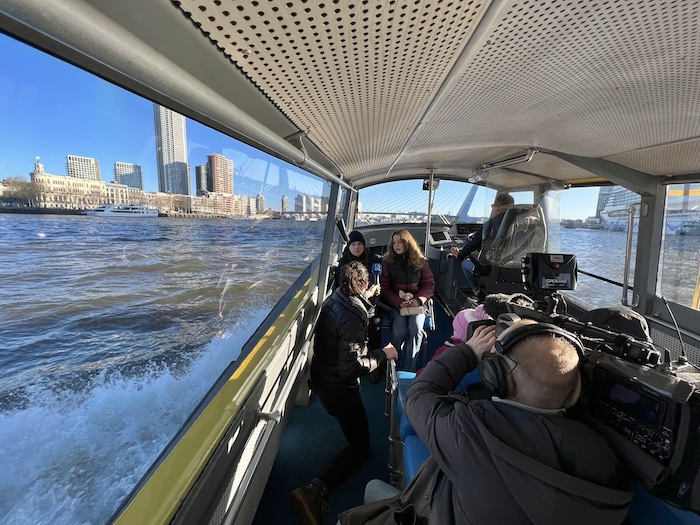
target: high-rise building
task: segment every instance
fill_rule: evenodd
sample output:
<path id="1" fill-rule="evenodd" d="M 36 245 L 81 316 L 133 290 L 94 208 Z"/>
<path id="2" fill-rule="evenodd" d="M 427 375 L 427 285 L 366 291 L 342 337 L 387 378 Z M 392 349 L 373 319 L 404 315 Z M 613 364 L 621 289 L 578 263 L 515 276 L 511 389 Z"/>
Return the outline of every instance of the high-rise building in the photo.
<path id="1" fill-rule="evenodd" d="M 202 195 L 209 191 L 208 188 L 209 186 L 207 174 L 207 168 L 206 164 L 195 166 L 195 187 L 197 195 Z"/>
<path id="2" fill-rule="evenodd" d="M 265 210 L 265 199 L 263 195 L 262 194 L 258 194 L 256 198 L 256 204 L 257 212 L 262 214 Z"/>
<path id="3" fill-rule="evenodd" d="M 211 187 L 207 186 L 208 191 L 219 193 L 232 195 L 234 191 L 233 186 L 233 178 L 234 168 L 232 160 L 220 154 L 207 155 L 207 180 L 211 182 Z"/>
<path id="4" fill-rule="evenodd" d="M 115 182 L 121 184 L 138 189 L 143 190 L 143 182 L 141 166 L 129 163 L 121 162 L 115 162 L 114 171 Z"/>
<path id="5" fill-rule="evenodd" d="M 167 108 L 154 103 L 154 119 L 156 143 L 156 151 L 158 174 L 158 192 L 190 195 L 190 181 L 187 148 L 186 128 L 185 117 Z"/>
<path id="6" fill-rule="evenodd" d="M 289 197 L 285 195 L 283 195 L 281 199 L 281 212 L 284 213 L 289 211 Z"/>
<path id="7" fill-rule="evenodd" d="M 68 176 L 87 180 L 101 181 L 100 173 L 99 162 L 93 158 L 71 155 L 67 155 L 67 172 Z"/>

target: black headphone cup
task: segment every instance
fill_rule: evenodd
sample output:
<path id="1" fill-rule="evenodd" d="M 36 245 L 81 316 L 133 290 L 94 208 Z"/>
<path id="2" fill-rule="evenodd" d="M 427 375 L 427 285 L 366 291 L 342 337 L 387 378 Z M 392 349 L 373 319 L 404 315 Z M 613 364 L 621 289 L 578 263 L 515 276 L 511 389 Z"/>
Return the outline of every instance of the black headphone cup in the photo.
<path id="1" fill-rule="evenodd" d="M 510 370 L 504 356 L 497 353 L 490 353 L 483 356 L 481 363 L 479 365 L 479 371 L 481 378 L 483 384 L 492 394 L 501 398 L 506 398 L 509 390 L 509 381 L 508 376 Z"/>

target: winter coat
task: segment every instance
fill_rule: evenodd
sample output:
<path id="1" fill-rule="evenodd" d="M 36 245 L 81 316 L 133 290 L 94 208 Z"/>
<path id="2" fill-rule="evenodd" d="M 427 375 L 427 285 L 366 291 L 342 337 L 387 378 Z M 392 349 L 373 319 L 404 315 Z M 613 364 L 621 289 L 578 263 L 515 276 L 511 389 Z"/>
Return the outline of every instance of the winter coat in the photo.
<path id="1" fill-rule="evenodd" d="M 432 454 L 409 485 L 399 496 L 352 509 L 340 515 L 342 525 L 411 523 L 440 525 L 461 524 L 618 524 L 623 521 L 632 498 L 631 483 L 619 461 L 602 437 L 582 423 L 555 411 L 540 411 L 486 399 L 469 401 L 465 396 L 447 395 L 465 374 L 477 366 L 477 358 L 467 345 L 461 344 L 445 352 L 429 363 L 408 389 L 406 412 L 417 434 Z"/>
<path id="2" fill-rule="evenodd" d="M 343 256 L 339 259 L 337 267 L 335 269 L 334 278 L 335 286 L 339 286 L 340 271 L 342 267 L 354 261 L 359 261 L 366 267 L 370 278 L 370 285 L 375 283 L 375 279 L 372 273 L 372 265 L 375 263 L 382 263 L 382 258 L 378 255 L 365 249 L 361 257 L 356 257 L 351 254 L 347 248 L 344 251 Z"/>
<path id="3" fill-rule="evenodd" d="M 419 299 L 423 305 L 433 296 L 435 288 L 434 276 L 426 259 L 424 262 L 422 268 L 417 270 L 410 265 L 407 254 L 395 255 L 392 262 L 383 261 L 383 270 L 380 277 L 381 289 L 380 299 L 383 303 L 399 310 L 403 301 L 399 295 L 399 291 L 412 293 L 414 297 Z"/>
<path id="4" fill-rule="evenodd" d="M 369 350 L 367 343 L 369 318 L 373 313 L 373 306 L 363 298 L 346 294 L 341 288 L 337 288 L 324 303 L 316 328 L 313 357 L 311 367 L 312 386 L 322 386 L 324 391 L 338 393 L 348 389 L 359 388 L 359 378 L 374 370 L 387 359 L 382 349 Z"/>

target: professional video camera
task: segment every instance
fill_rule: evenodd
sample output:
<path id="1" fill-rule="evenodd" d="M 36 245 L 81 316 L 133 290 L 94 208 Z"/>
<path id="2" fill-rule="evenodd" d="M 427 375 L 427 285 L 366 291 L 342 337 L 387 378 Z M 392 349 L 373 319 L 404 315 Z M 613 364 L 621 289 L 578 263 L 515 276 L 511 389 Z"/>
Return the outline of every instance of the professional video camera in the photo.
<path id="1" fill-rule="evenodd" d="M 586 351 L 582 364 L 584 387 L 581 398 L 572 414 L 590 425 L 606 438 L 618 455 L 651 493 L 677 505 L 700 513 L 700 480 L 697 476 L 700 463 L 700 368 L 690 364 L 683 355 L 676 361 L 664 361 L 651 339 L 635 338 L 627 330 L 604 327 L 555 313 L 560 291 L 576 288 L 576 260 L 574 255 L 528 253 L 523 259 L 522 276 L 527 290 L 538 292 L 542 300 L 534 302 L 532 308 L 509 303 L 508 311 L 517 316 L 555 325 L 570 331 L 579 337 Z"/>

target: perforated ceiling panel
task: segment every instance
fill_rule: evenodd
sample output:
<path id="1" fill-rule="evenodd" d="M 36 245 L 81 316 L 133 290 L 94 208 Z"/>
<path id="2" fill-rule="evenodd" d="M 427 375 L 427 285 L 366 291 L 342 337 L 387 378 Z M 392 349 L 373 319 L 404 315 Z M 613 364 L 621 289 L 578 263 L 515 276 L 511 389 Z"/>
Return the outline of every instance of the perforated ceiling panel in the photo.
<path id="1" fill-rule="evenodd" d="M 532 0 L 490 1 L 404 0 L 387 1 L 309 0 L 277 1 L 185 0 L 173 2 L 302 130 L 350 178 L 361 186 L 391 176 L 428 173 L 432 166 L 442 173 L 473 171 L 483 164 L 531 147 L 587 157 L 606 158 L 646 173 L 663 176 L 700 171 L 700 0 L 618 0 L 614 1 Z M 586 175 L 560 159 L 532 164 L 526 170 L 546 178 L 563 180 Z"/>
<path id="2" fill-rule="evenodd" d="M 698 29 L 700 6 L 699 2 L 661 1 L 522 1 L 509 2 L 500 9 L 489 29 L 476 44 L 458 83 L 421 131 L 415 145 L 416 152 L 467 144 L 471 147 L 505 142 L 545 148 L 587 157 L 605 157 L 700 136 L 700 33 Z M 623 159 L 643 171 L 664 173 L 658 157 L 664 151 L 658 150 L 650 157 L 657 157 L 657 163 L 633 162 L 633 155 Z M 700 148 L 695 140 L 692 164 L 698 166 Z"/>
<path id="3" fill-rule="evenodd" d="M 188 0 L 179 4 L 210 37 L 288 116 L 301 130 L 308 130 L 310 138 L 349 175 L 386 170 L 398 155 L 467 41 L 487 2 L 436 0 L 430 3 L 414 1 L 330 1 L 308 0 L 251 2 Z"/>

